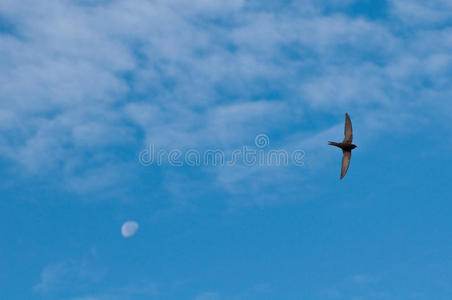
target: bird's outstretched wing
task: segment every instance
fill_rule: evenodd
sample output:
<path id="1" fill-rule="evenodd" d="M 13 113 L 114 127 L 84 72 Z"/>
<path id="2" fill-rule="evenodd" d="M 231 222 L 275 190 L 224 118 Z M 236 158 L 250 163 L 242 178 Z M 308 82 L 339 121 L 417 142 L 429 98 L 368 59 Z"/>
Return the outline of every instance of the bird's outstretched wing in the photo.
<path id="1" fill-rule="evenodd" d="M 346 143 L 352 143 L 353 139 L 352 124 L 349 116 L 346 112 L 345 117 L 345 123 L 344 134 L 344 138 L 343 142 Z"/>
<path id="2" fill-rule="evenodd" d="M 344 151 L 343 149 L 343 156 L 342 161 L 341 174 L 340 179 L 343 179 L 349 167 L 350 162 L 351 158 L 351 151 Z"/>

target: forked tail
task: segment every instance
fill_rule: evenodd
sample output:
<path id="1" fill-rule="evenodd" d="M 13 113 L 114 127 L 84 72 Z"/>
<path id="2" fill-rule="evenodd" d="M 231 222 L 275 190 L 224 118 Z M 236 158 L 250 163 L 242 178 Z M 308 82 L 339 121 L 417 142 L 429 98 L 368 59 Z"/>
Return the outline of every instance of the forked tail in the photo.
<path id="1" fill-rule="evenodd" d="M 339 147 L 339 143 L 334 142 L 330 141 L 329 140 L 328 145 L 331 145 Z"/>

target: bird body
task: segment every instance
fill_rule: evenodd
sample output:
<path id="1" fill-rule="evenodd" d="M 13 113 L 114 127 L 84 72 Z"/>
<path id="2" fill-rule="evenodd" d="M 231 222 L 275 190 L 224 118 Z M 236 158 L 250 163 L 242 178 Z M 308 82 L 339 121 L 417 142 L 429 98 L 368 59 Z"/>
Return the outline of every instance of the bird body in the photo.
<path id="1" fill-rule="evenodd" d="M 328 144 L 331 145 L 338 147 L 345 151 L 350 151 L 358 146 L 355 145 L 350 143 L 341 143 L 333 142 L 329 141 Z"/>
<path id="2" fill-rule="evenodd" d="M 351 158 L 351 152 L 354 148 L 358 147 L 352 143 L 353 139 L 352 124 L 349 116 L 346 112 L 345 117 L 344 136 L 344 140 L 340 143 L 336 142 L 328 142 L 329 145 L 332 145 L 341 148 L 343 152 L 342 165 L 341 170 L 341 174 L 340 179 L 343 179 L 348 170 Z"/>

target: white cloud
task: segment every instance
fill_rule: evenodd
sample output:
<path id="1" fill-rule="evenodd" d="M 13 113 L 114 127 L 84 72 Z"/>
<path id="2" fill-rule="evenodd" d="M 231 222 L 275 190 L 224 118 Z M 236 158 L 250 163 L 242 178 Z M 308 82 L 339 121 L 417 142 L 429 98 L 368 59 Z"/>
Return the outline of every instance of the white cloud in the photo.
<path id="1" fill-rule="evenodd" d="M 80 261 L 71 260 L 50 264 L 45 266 L 41 273 L 41 277 L 40 282 L 33 286 L 33 291 L 41 293 L 50 293 L 66 289 L 69 287 L 77 287 L 77 289 L 83 289 L 86 285 L 98 282 L 104 277 L 104 272 L 100 269 L 91 265 L 85 261 Z"/>
<path id="2" fill-rule="evenodd" d="M 87 294 L 83 296 L 74 298 L 66 299 L 64 300 L 113 300 L 136 299 L 161 299 L 162 294 L 159 290 L 159 286 L 156 282 L 150 281 L 139 281 L 111 288 L 105 287 L 96 289 L 100 291 L 93 293 Z M 164 287 L 169 289 L 172 287 Z"/>
<path id="3" fill-rule="evenodd" d="M 404 22 L 409 24 L 424 25 L 432 25 L 439 24 L 448 20 L 450 20 L 450 11 L 452 8 L 452 3 L 447 0 L 434 0 L 430 1 L 410 0 L 399 0 L 395 1 L 391 1 L 390 3 L 392 7 L 394 15 L 400 18 Z"/>
<path id="4" fill-rule="evenodd" d="M 132 170 L 137 160 L 121 157 L 112 151 L 115 147 L 137 147 L 150 142 L 161 148 L 186 146 L 203 148 L 212 145 L 228 149 L 253 138 L 257 132 L 283 132 L 282 140 L 290 141 L 292 137 L 301 135 L 313 142 L 318 132 L 329 129 L 321 127 L 305 129 L 300 126 L 285 134 L 283 130 L 309 114 L 330 115 L 339 111 L 359 112 L 363 126 L 371 126 L 375 132 L 383 132 L 394 123 L 377 123 L 382 117 L 403 126 L 396 116 L 417 114 L 415 110 L 431 111 L 435 114 L 451 111 L 452 105 L 443 102 L 452 90 L 448 74 L 452 41 L 449 27 L 435 28 L 426 25 L 445 21 L 450 17 L 448 1 L 438 1 L 428 4 L 418 1 L 392 1 L 389 6 L 391 15 L 396 19 L 375 21 L 339 14 L 322 15 L 322 4 L 314 1 L 301 1 L 281 9 L 268 9 L 271 4 L 258 1 L 233 0 L 108 1 L 95 4 L 89 1 L 44 1 L 35 6 L 31 1 L 1 1 L 0 13 L 12 22 L 13 32 L 0 35 L 0 92 L 5 100 L 0 103 L 0 156 L 20 164 L 28 172 L 54 171 L 63 177 L 61 181 L 72 191 L 79 186 L 91 191 L 119 186 L 124 180 L 113 173 L 124 166 Z M 218 183 L 234 189 L 235 182 L 219 170 L 217 175 Z M 411 34 L 401 34 L 398 28 L 407 29 Z M 81 174 L 86 174 L 90 182 L 84 182 Z M 92 177 L 104 178 L 93 182 Z"/>
<path id="5" fill-rule="evenodd" d="M 203 292 L 195 297 L 195 300 L 220 300 L 221 298 L 219 294 L 215 292 Z"/>

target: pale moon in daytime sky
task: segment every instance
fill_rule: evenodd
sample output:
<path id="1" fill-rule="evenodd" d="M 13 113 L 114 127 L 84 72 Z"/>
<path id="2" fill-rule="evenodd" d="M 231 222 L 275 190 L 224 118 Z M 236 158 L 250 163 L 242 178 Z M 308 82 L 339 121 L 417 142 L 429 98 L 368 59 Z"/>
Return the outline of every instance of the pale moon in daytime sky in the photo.
<path id="1" fill-rule="evenodd" d="M 124 238 L 128 238 L 134 236 L 137 231 L 139 227 L 138 223 L 134 221 L 128 221 L 124 223 L 121 228 L 121 233 Z"/>

